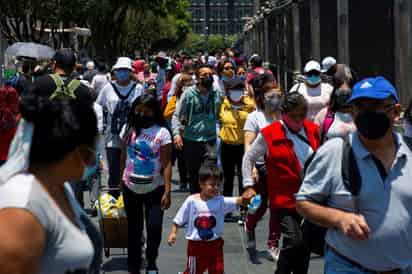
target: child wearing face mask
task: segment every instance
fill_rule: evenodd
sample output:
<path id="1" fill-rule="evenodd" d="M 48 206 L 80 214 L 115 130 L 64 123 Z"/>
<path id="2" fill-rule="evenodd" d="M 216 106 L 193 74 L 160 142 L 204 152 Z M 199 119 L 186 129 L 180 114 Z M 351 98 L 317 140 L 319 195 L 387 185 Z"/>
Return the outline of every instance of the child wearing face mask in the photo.
<path id="1" fill-rule="evenodd" d="M 236 171 L 239 179 L 238 186 L 239 195 L 243 192 L 241 174 L 241 165 L 244 152 L 244 133 L 243 128 L 249 113 L 253 112 L 256 108 L 253 99 L 246 95 L 245 94 L 245 82 L 236 77 L 226 82 L 225 86 L 226 90 L 226 95 L 221 106 L 219 115 L 220 127 L 219 135 L 221 139 L 221 159 L 224 179 L 223 194 L 225 196 L 233 196 L 233 185 L 235 173 Z M 226 217 L 227 222 L 232 220 L 231 214 Z"/>
<path id="2" fill-rule="evenodd" d="M 147 242 L 146 256 L 148 263 L 146 269 L 146 273 L 158 273 L 156 261 L 161 240 L 162 230 L 163 211 L 170 207 L 171 158 L 172 146 L 171 135 L 167 129 L 156 98 L 154 94 L 146 93 L 136 99 L 127 118 L 127 123 L 120 135 L 123 142 L 121 162 L 122 177 L 124 184 L 122 188 L 128 224 L 128 269 L 130 273 L 140 273 L 141 261 L 143 223 L 147 224 Z"/>

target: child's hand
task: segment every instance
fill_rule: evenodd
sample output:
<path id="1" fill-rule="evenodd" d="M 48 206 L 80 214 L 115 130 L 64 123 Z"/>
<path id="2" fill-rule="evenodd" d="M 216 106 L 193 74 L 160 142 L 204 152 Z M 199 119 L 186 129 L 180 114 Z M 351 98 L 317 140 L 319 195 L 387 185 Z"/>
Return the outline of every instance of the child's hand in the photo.
<path id="1" fill-rule="evenodd" d="M 173 246 L 175 244 L 176 240 L 176 233 L 171 232 L 169 235 L 168 240 L 168 244 L 169 246 Z"/>

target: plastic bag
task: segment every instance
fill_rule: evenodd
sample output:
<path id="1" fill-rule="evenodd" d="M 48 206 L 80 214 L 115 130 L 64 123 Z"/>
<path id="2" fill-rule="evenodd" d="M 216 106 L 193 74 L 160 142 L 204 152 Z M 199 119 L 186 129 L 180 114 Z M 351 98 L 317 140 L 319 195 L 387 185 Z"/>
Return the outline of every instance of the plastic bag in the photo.
<path id="1" fill-rule="evenodd" d="M 103 217 L 115 217 L 118 215 L 117 208 L 117 202 L 115 198 L 109 194 L 105 193 L 99 197 L 99 200 L 95 202 L 95 207 L 99 210 Z M 99 201 L 100 203 L 101 208 L 99 208 Z"/>

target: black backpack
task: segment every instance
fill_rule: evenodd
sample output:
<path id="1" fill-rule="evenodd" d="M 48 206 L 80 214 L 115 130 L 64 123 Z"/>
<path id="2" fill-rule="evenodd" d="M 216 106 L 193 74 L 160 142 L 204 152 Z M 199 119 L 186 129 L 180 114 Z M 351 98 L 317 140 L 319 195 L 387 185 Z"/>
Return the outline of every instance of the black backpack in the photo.
<path id="1" fill-rule="evenodd" d="M 121 95 L 117 88 L 115 84 L 111 83 L 112 86 L 115 92 L 119 98 L 120 99 L 116 105 L 116 106 L 112 115 L 111 126 L 111 131 L 110 129 L 111 134 L 115 135 L 119 135 L 122 129 L 126 122 L 128 113 L 129 113 L 131 106 L 127 99 L 135 88 L 137 84 L 134 84 L 125 96 Z"/>
<path id="2" fill-rule="evenodd" d="M 359 201 L 358 197 L 361 187 L 362 183 L 360 174 L 352 148 L 348 140 L 345 139 L 343 143 L 342 166 L 342 177 L 344 185 L 349 192 L 354 196 L 354 208 L 355 212 L 359 211 Z M 304 242 L 310 251 L 321 256 L 324 255 L 326 228 L 317 225 L 305 219 L 302 225 L 302 229 L 303 237 Z M 314 157 L 315 153 L 306 161 L 304 169 L 305 171 Z"/>

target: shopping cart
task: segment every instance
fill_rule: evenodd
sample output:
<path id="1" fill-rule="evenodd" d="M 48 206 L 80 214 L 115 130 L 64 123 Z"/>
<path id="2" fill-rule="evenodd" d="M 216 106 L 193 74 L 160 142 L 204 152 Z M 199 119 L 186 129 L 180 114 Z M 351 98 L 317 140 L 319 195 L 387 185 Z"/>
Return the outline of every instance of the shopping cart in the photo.
<path id="1" fill-rule="evenodd" d="M 100 198 L 96 201 L 98 201 L 98 220 L 103 240 L 103 244 L 104 254 L 107 259 L 110 255 L 110 248 L 116 248 L 123 249 L 123 253 L 122 255 L 126 254 L 126 250 L 128 241 L 128 226 L 126 217 L 108 217 L 103 215 L 101 209 L 101 203 Z M 119 191 L 119 188 L 115 188 L 101 187 L 100 190 L 99 197 L 101 197 L 101 194 L 106 193 L 112 191 Z"/>

